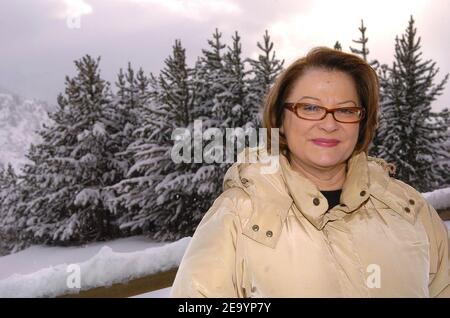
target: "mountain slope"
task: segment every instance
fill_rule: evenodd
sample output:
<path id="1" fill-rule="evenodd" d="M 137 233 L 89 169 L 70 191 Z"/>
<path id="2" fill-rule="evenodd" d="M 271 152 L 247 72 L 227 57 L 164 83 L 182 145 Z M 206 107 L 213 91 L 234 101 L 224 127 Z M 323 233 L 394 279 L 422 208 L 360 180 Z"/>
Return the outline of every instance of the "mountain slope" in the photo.
<path id="1" fill-rule="evenodd" d="M 9 161 L 17 171 L 27 160 L 25 157 L 26 152 L 31 143 L 35 143 L 39 141 L 39 136 L 36 132 L 44 123 L 49 121 L 47 112 L 52 110 L 52 107 L 45 102 L 33 99 L 25 99 L 10 92 L 4 89 L 0 89 L 0 166 L 6 166 Z"/>

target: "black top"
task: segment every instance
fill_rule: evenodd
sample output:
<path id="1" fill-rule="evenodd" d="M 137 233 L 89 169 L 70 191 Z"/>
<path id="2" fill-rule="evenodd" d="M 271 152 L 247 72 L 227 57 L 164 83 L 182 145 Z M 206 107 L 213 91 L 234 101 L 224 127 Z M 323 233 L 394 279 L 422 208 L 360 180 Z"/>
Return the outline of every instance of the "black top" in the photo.
<path id="1" fill-rule="evenodd" d="M 327 191 L 322 191 L 320 192 L 324 195 L 328 202 L 329 210 L 340 203 L 340 197 L 342 190 L 343 189 L 337 189 L 339 190 Z"/>

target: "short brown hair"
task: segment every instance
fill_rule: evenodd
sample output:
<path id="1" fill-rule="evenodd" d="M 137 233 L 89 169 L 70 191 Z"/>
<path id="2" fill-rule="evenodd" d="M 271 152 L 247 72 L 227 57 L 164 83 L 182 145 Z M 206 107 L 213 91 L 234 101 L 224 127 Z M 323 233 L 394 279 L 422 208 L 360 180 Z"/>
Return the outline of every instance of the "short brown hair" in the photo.
<path id="1" fill-rule="evenodd" d="M 267 148 L 271 154 L 271 128 L 281 128 L 283 119 L 284 109 L 283 103 L 291 91 L 296 80 L 304 74 L 307 70 L 316 68 L 343 72 L 351 76 L 356 86 L 356 89 L 361 106 L 365 109 L 366 114 L 360 125 L 358 139 L 354 152 L 358 153 L 363 151 L 367 152 L 370 144 L 375 134 L 377 126 L 377 119 L 379 96 L 379 83 L 377 74 L 371 66 L 361 58 L 355 55 L 332 49 L 325 47 L 316 47 L 309 51 L 306 56 L 298 59 L 279 75 L 275 83 L 267 95 L 264 103 L 263 118 L 263 127 L 268 129 Z M 279 140 L 280 152 L 289 156 L 286 137 L 280 132 Z"/>

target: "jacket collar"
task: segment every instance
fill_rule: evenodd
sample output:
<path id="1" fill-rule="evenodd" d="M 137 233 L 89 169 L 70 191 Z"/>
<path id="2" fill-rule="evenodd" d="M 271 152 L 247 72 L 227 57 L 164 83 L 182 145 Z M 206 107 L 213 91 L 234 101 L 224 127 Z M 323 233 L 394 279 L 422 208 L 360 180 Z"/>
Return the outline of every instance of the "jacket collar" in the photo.
<path id="1" fill-rule="evenodd" d="M 347 165 L 346 180 L 343 186 L 341 196 L 341 205 L 328 212 L 329 207 L 326 199 L 314 183 L 299 173 L 293 170 L 286 156 L 280 155 L 280 163 L 283 176 L 290 195 L 298 209 L 310 223 L 312 223 L 317 229 L 321 230 L 328 221 L 338 219 L 357 210 L 370 196 L 369 177 L 369 173 L 366 154 L 363 152 L 352 156 L 348 161 Z"/>

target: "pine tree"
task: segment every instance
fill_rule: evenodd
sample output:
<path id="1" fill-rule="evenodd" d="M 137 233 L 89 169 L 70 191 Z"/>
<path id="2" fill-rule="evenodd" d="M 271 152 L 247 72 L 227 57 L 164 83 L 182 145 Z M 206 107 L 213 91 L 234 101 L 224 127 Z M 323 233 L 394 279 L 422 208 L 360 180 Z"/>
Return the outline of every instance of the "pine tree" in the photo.
<path id="1" fill-rule="evenodd" d="M 118 133 L 118 124 L 107 115 L 113 114 L 109 84 L 101 78 L 99 68 L 99 59 L 93 59 L 88 55 L 75 62 L 78 74 L 72 78 L 66 77 L 66 86 L 65 95 L 58 96 L 58 110 L 50 116 L 52 124 L 45 126 L 40 132 L 43 142 L 35 147 L 30 157 L 32 164 L 27 165 L 24 170 L 24 189 L 29 195 L 24 202 L 25 208 L 23 212 L 27 217 L 27 232 L 32 233 L 33 243 L 74 244 L 95 240 L 111 238 L 118 235 L 114 219 L 107 208 L 108 192 L 104 188 L 122 178 L 123 168 L 114 155 L 120 148 L 110 136 Z"/>
<path id="2" fill-rule="evenodd" d="M 0 255 L 4 255 L 16 251 L 24 246 L 23 241 L 21 237 L 23 228 L 23 220 L 18 219 L 17 208 L 18 203 L 20 200 L 19 181 L 18 177 L 11 164 L 9 162 L 4 170 L 3 166 L 0 171 Z"/>
<path id="3" fill-rule="evenodd" d="M 192 180 L 197 198 L 194 203 L 196 218 L 200 218 L 209 208 L 214 200 L 220 193 L 223 185 L 217 180 L 222 180 L 229 163 L 224 162 L 226 151 L 226 142 L 225 138 L 226 127 L 232 127 L 246 115 L 242 105 L 242 94 L 245 90 L 242 65 L 240 41 L 239 35 L 235 36 L 234 44 L 225 51 L 226 45 L 222 43 L 222 34 L 216 29 L 212 36 L 207 42 L 209 47 L 202 50 L 202 56 L 198 58 L 194 71 L 192 81 L 196 93 L 194 97 L 194 120 L 201 120 L 203 134 L 193 131 L 196 137 L 193 145 L 201 149 L 200 161 L 195 159 L 191 169 L 194 174 Z M 197 224 L 191 222 L 190 234 L 194 231 Z M 232 111 L 234 106 L 236 112 L 233 116 Z"/>
<path id="4" fill-rule="evenodd" d="M 175 42 L 172 56 L 166 59 L 164 68 L 161 72 L 159 79 L 159 85 L 161 89 L 157 98 L 156 109 L 165 119 L 166 123 L 160 132 L 164 139 L 159 139 L 158 146 L 166 151 L 164 163 L 157 175 L 160 181 L 155 188 L 156 196 L 156 206 L 153 210 L 151 221 L 156 229 L 155 237 L 166 239 L 177 239 L 187 235 L 191 235 L 203 215 L 204 211 L 200 211 L 198 207 L 203 198 L 198 195 L 194 178 L 196 166 L 195 162 L 174 162 L 170 155 L 174 144 L 174 131 L 178 128 L 188 129 L 191 137 L 183 141 L 191 144 L 191 155 L 193 150 L 191 140 L 194 136 L 193 113 L 196 93 L 193 88 L 192 78 L 195 71 L 187 66 L 186 61 L 185 49 L 181 46 L 180 40 Z"/>
<path id="5" fill-rule="evenodd" d="M 121 222 L 121 228 L 132 233 L 145 233 L 158 240 L 170 240 L 177 239 L 190 234 L 192 229 L 199 221 L 200 216 L 196 216 L 195 209 L 196 195 L 192 180 L 193 176 L 190 163 L 177 163 L 172 160 L 171 153 L 174 142 L 172 138 L 173 131 L 177 128 L 186 128 L 192 131 L 194 90 L 192 84 L 192 78 L 193 70 L 187 66 L 185 51 L 178 39 L 173 47 L 172 55 L 165 60 L 165 66 L 156 81 L 152 81 L 154 95 L 148 105 L 149 115 L 144 118 L 143 127 L 137 129 L 134 133 L 136 139 L 127 149 L 134 154 L 135 164 L 129 169 L 126 180 L 122 181 L 116 188 L 121 187 L 120 194 L 127 209 L 131 211 L 125 223 Z"/>
<path id="6" fill-rule="evenodd" d="M 383 115 L 381 122 L 383 126 L 380 130 L 380 136 L 379 155 L 389 161 L 397 164 L 397 178 L 410 184 L 421 192 L 429 191 L 442 186 L 446 181 L 448 165 L 442 164 L 449 161 L 450 155 L 448 151 L 442 149 L 442 145 L 448 141 L 449 136 L 448 132 L 449 114 L 447 109 L 439 113 L 431 112 L 431 103 L 441 94 L 448 79 L 448 73 L 439 84 L 434 84 L 435 77 L 439 70 L 434 62 L 430 60 L 423 61 L 420 43 L 420 37 L 416 40 L 416 31 L 412 15 L 408 27 L 400 39 L 396 36 L 395 55 L 395 61 L 392 67 L 388 68 L 380 78 L 383 98 L 381 111 Z"/>
<path id="7" fill-rule="evenodd" d="M 439 171 L 443 171 L 445 173 L 442 175 L 443 179 L 443 183 L 437 186 L 436 188 L 441 188 L 450 187 L 450 160 L 446 158 L 445 154 L 450 154 L 450 137 L 448 137 L 446 143 L 445 141 L 442 145 L 441 152 L 445 153 L 444 154 L 440 159 L 436 160 L 437 161 L 432 163 L 438 167 L 435 168 Z M 446 123 L 444 124 L 448 127 L 447 131 L 447 135 L 450 136 L 450 114 L 448 114 L 448 110 L 444 108 L 441 118 L 446 118 Z"/>
<path id="8" fill-rule="evenodd" d="M 380 94 L 379 98 L 380 110 L 378 114 L 378 127 L 369 149 L 369 154 L 375 157 L 380 156 L 381 151 L 380 147 L 383 139 L 382 135 L 385 129 L 386 124 L 385 119 L 390 111 L 389 107 L 389 103 L 388 92 L 384 93 L 383 83 L 381 80 L 380 85 Z M 359 29 L 361 36 L 358 40 L 351 40 L 355 43 L 361 45 L 361 49 L 354 48 L 350 47 L 351 52 L 355 54 L 360 55 L 367 63 L 370 51 L 367 45 L 369 39 L 366 36 L 366 28 L 364 24 L 363 20 L 361 20 L 361 25 Z M 369 63 L 376 73 L 377 72 L 380 78 L 386 78 L 387 65 L 383 65 L 380 69 L 380 63 L 375 59 Z M 394 114 L 389 114 L 390 117 Z"/>
<path id="9" fill-rule="evenodd" d="M 124 138 L 123 142 L 126 149 L 132 138 L 132 132 L 138 127 L 140 127 L 142 121 L 141 116 L 144 112 L 143 108 L 146 103 L 151 97 L 151 91 L 149 90 L 150 80 L 145 74 L 141 67 L 136 74 L 130 63 L 129 63 L 125 74 L 121 68 L 119 71 L 116 84 L 117 89 L 115 110 L 120 113 L 120 119 L 119 124 L 124 129 L 120 131 Z"/>
<path id="10" fill-rule="evenodd" d="M 437 127 L 439 131 L 435 133 L 433 137 L 437 137 L 441 134 L 442 140 L 446 140 L 436 147 L 435 160 L 432 161 L 432 171 L 436 171 L 438 177 L 435 180 L 434 184 L 430 188 L 431 190 L 443 188 L 450 187 L 450 118 L 450 113 L 448 108 L 444 108 L 441 112 L 435 113 L 430 114 L 431 117 L 430 124 Z"/>
<path id="11" fill-rule="evenodd" d="M 17 176 L 11 164 L 9 162 L 6 167 L 7 168 L 0 167 L 0 208 L 3 207 L 4 201 L 5 199 L 8 195 L 10 190 L 16 185 L 17 181 Z"/>
<path id="12" fill-rule="evenodd" d="M 131 197 L 122 194 L 129 191 L 123 187 L 128 187 L 127 182 L 126 175 L 129 170 L 135 163 L 134 151 L 130 151 L 129 147 L 136 141 L 135 131 L 142 127 L 145 122 L 144 119 L 148 114 L 146 108 L 152 96 L 152 92 L 150 89 L 151 79 L 145 75 L 141 67 L 137 73 L 137 75 L 129 63 L 125 74 L 121 68 L 116 81 L 117 93 L 114 104 L 113 112 L 110 116 L 115 118 L 115 121 L 118 125 L 118 133 L 111 136 L 119 146 L 118 152 L 115 154 L 115 158 L 120 162 L 124 172 L 122 180 L 118 183 L 104 189 L 109 193 L 108 207 L 117 219 L 118 226 L 122 226 L 120 234 L 125 235 L 129 234 L 123 224 L 128 222 L 136 213 L 132 205 L 128 200 Z"/>
<path id="13" fill-rule="evenodd" d="M 216 27 L 211 39 L 207 40 L 209 48 L 202 50 L 202 55 L 198 59 L 193 70 L 192 79 L 192 86 L 195 93 L 193 97 L 192 119 L 201 120 L 204 129 L 221 126 L 222 122 L 220 117 L 215 110 L 216 97 L 225 91 L 225 87 L 222 82 L 224 74 L 224 50 L 226 45 L 221 42 L 222 35 Z"/>
<path id="14" fill-rule="evenodd" d="M 244 126 L 249 118 L 249 114 L 245 113 L 248 108 L 246 108 L 244 97 L 247 93 L 246 72 L 244 69 L 244 62 L 242 58 L 241 38 L 236 30 L 236 32 L 232 37 L 232 46 L 228 46 L 228 50 L 224 57 L 224 67 L 222 73 L 222 77 L 221 84 L 225 87 L 223 91 L 215 96 L 215 105 L 213 106 L 213 110 L 216 115 L 218 120 L 222 123 L 222 127 L 240 127 Z"/>
<path id="15" fill-rule="evenodd" d="M 361 49 L 354 48 L 350 47 L 350 49 L 352 53 L 360 55 L 364 60 L 364 61 L 368 62 L 368 56 L 370 52 L 367 46 L 368 41 L 369 39 L 367 38 L 365 33 L 367 28 L 364 25 L 364 23 L 362 19 L 361 22 L 361 27 L 360 25 L 359 30 L 361 33 L 361 37 L 357 40 L 352 40 L 353 42 L 358 44 L 361 45 Z M 376 60 L 371 60 L 369 64 L 375 69 L 373 70 L 377 70 L 379 66 L 379 62 Z"/>
<path id="16" fill-rule="evenodd" d="M 31 144 L 25 156 L 30 163 L 25 164 L 20 173 L 16 189 L 18 193 L 16 200 L 12 201 L 9 207 L 10 221 L 10 225 L 15 224 L 11 227 L 21 235 L 14 237 L 14 245 L 16 250 L 23 248 L 31 244 L 41 242 L 38 237 L 41 226 L 40 219 L 35 215 L 39 213 L 39 207 L 35 208 L 34 205 L 36 199 L 40 199 L 46 190 L 42 185 L 43 179 L 49 166 L 43 163 L 49 158 L 51 153 L 44 141 L 37 145 Z M 42 130 L 38 133 L 42 136 L 43 131 L 48 128 L 44 123 Z M 48 113 L 50 119 L 52 114 Z"/>
<path id="17" fill-rule="evenodd" d="M 369 155 L 376 157 L 382 157 L 389 162 L 396 160 L 384 145 L 398 143 L 399 132 L 397 131 L 400 127 L 389 124 L 399 122 L 399 117 L 400 115 L 395 105 L 400 103 L 401 84 L 398 79 L 389 77 L 389 69 L 388 65 L 384 64 L 378 69 L 379 85 L 380 83 L 379 100 L 378 125 L 376 132 L 369 149 Z M 397 68 L 394 63 L 394 68 Z"/>
<path id="18" fill-rule="evenodd" d="M 255 112 L 251 105 L 246 103 L 252 100 L 248 98 L 250 86 L 245 64 L 248 61 L 242 58 L 241 39 L 237 31 L 232 37 L 232 43 L 223 54 L 222 51 L 226 46 L 221 43 L 221 33 L 216 29 L 212 40 L 208 40 L 209 50 L 203 50 L 203 55 L 197 63 L 194 78 L 194 83 L 200 83 L 199 87 L 206 89 L 197 90 L 195 107 L 203 110 L 202 122 L 206 136 L 209 128 L 220 129 L 220 133 L 216 135 L 211 135 L 211 139 L 206 140 L 202 144 L 204 151 L 204 163 L 195 168 L 194 182 L 199 196 L 204 198 L 199 209 L 199 213 L 205 213 L 212 203 L 213 199 L 217 197 L 222 189 L 222 184 L 216 180 L 223 180 L 224 175 L 231 163 L 224 159 L 232 160 L 236 158 L 226 158 L 228 145 L 234 149 L 238 149 L 243 146 L 240 142 L 240 133 L 244 134 L 246 128 L 252 128 L 256 119 Z M 236 135 L 227 134 L 227 128 L 233 128 Z"/>
<path id="19" fill-rule="evenodd" d="M 194 112 L 201 115 L 194 118 L 201 121 L 203 130 L 205 131 L 206 140 L 202 142 L 201 146 L 204 151 L 204 156 L 202 164 L 198 166 L 194 180 L 197 184 L 197 193 L 204 198 L 204 213 L 212 201 L 210 200 L 216 197 L 221 189 L 221 184 L 216 181 L 222 178 L 226 164 L 222 163 L 225 153 L 224 144 L 225 127 L 232 127 L 233 123 L 237 118 L 227 118 L 233 105 L 239 97 L 233 98 L 229 92 L 229 88 L 234 81 L 229 79 L 231 78 L 234 70 L 226 70 L 226 67 L 232 64 L 233 56 L 230 55 L 230 47 L 228 52 L 224 52 L 226 45 L 222 43 L 222 34 L 216 29 L 211 38 L 207 41 L 209 48 L 201 50 L 203 54 L 198 60 L 195 66 L 193 81 L 196 92 L 194 102 Z M 208 147 L 216 140 L 214 135 L 209 136 L 207 132 L 211 129 L 220 129 L 222 136 L 219 136 L 222 147 Z M 239 68 L 239 53 L 234 56 L 238 60 L 235 72 L 238 79 L 243 70 Z M 234 47 L 236 50 L 240 50 L 239 40 L 236 38 L 237 42 Z M 242 85 L 238 84 L 235 89 L 239 93 L 242 89 Z M 218 162 L 213 158 L 221 158 L 222 161 Z M 228 77 L 226 81 L 223 78 Z M 239 83 L 239 79 L 235 82 Z M 241 110 L 240 106 L 236 106 Z"/>
<path id="20" fill-rule="evenodd" d="M 284 60 L 280 60 L 276 58 L 276 53 L 273 49 L 274 45 L 270 38 L 267 30 L 266 29 L 263 39 L 263 44 L 257 41 L 257 46 L 261 51 L 257 60 L 247 59 L 247 60 L 251 66 L 251 73 L 252 77 L 249 81 L 249 91 L 246 96 L 247 100 L 246 104 L 252 112 L 252 116 L 254 119 L 254 127 L 262 127 L 262 112 L 264 100 L 265 97 L 274 83 L 276 78 L 283 69 Z"/>

